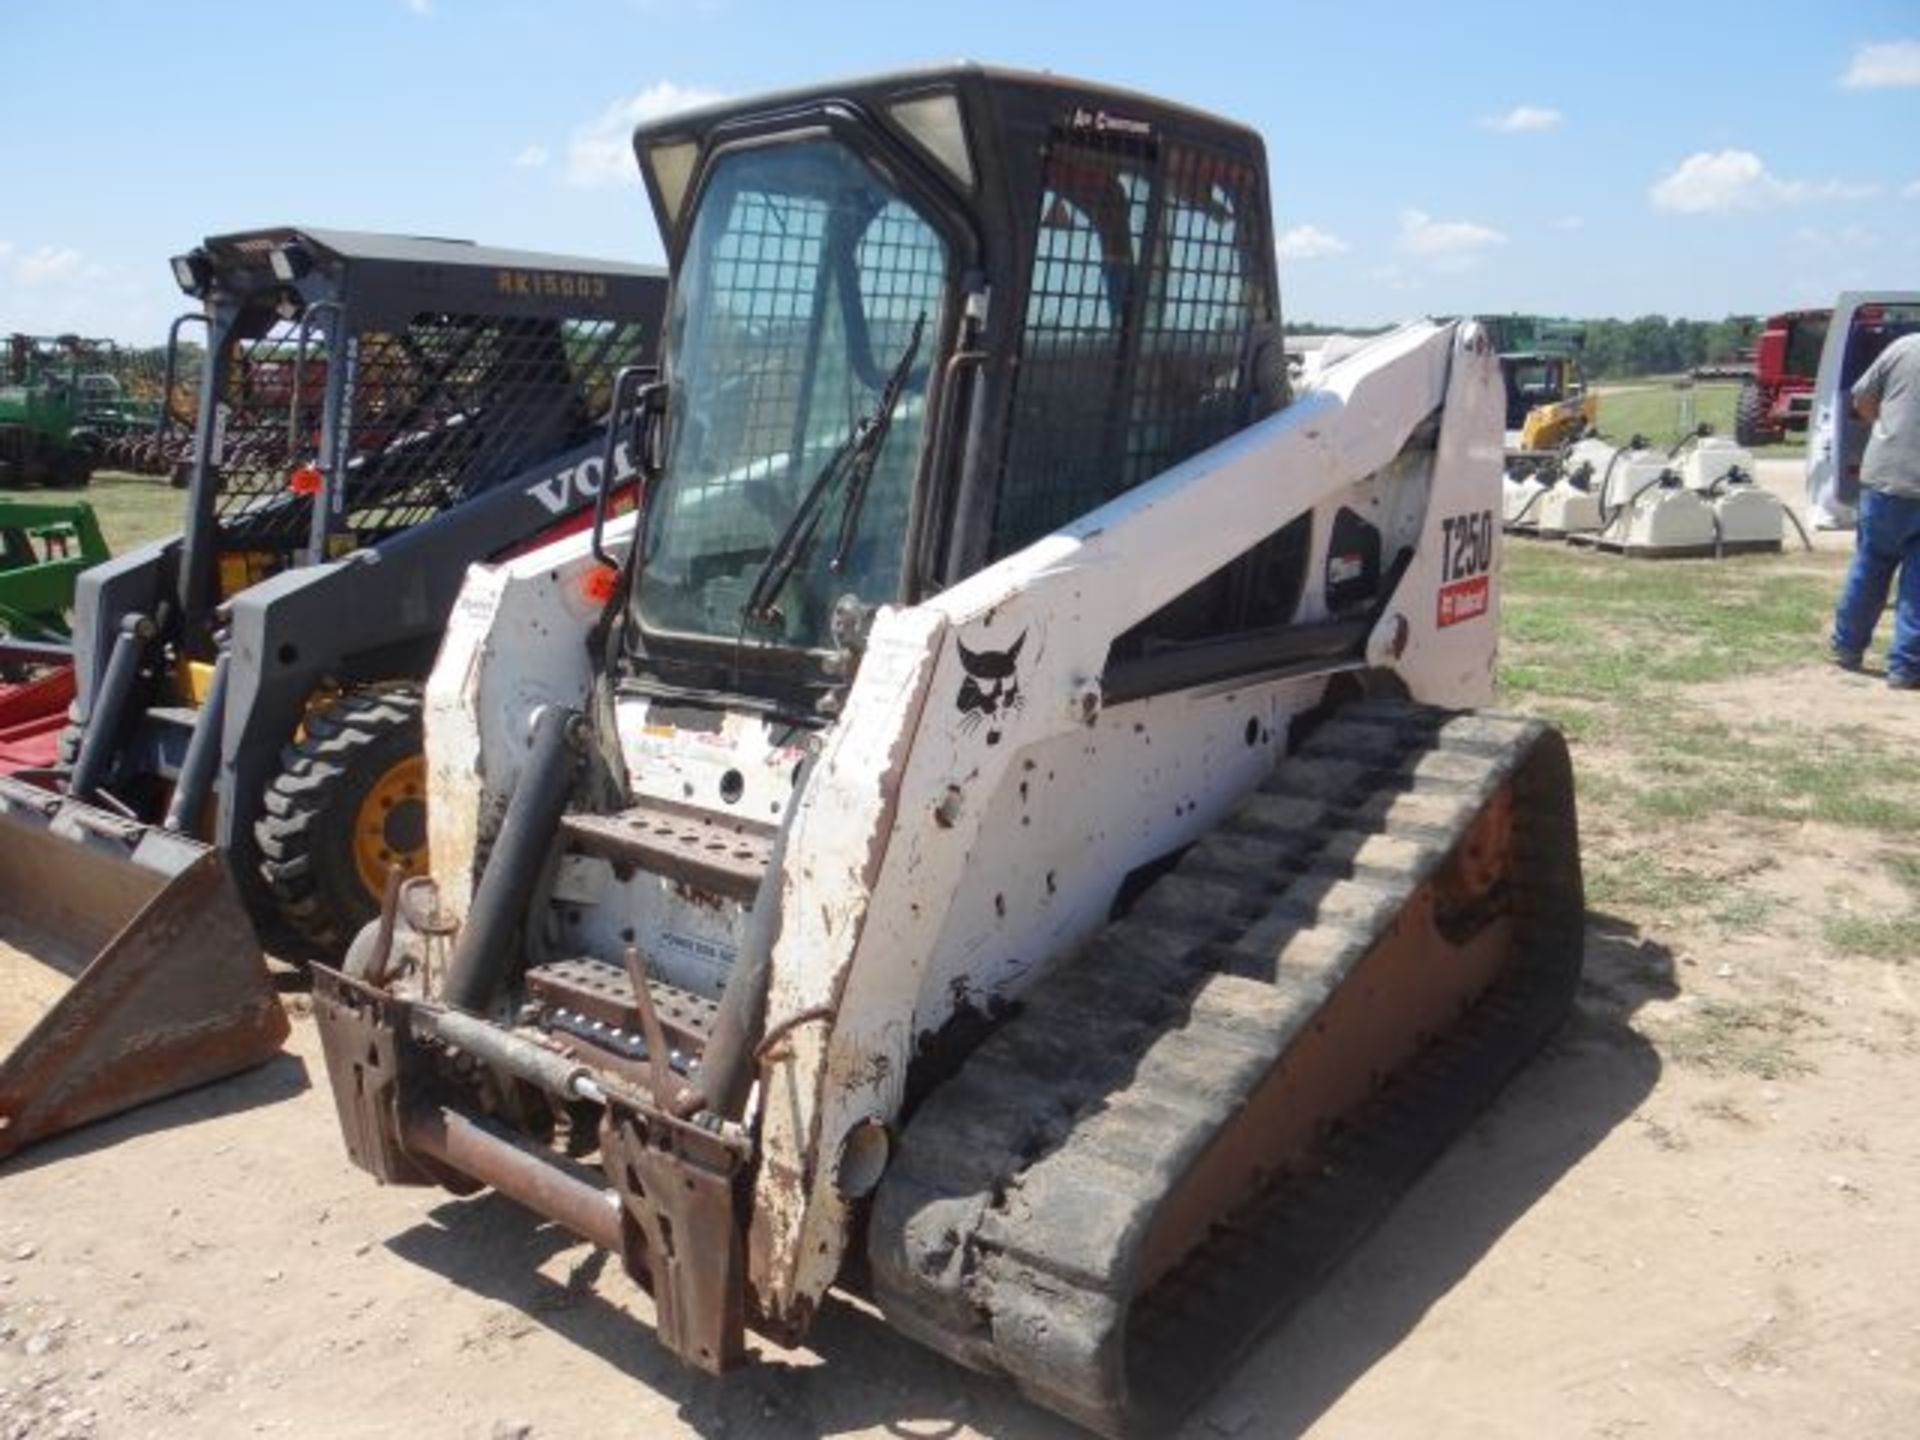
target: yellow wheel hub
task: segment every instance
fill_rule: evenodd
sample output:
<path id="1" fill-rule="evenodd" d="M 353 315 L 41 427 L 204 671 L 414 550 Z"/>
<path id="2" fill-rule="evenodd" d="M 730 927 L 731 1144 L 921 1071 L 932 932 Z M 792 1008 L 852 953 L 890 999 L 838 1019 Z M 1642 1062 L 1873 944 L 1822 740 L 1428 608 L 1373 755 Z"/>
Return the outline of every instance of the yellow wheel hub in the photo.
<path id="1" fill-rule="evenodd" d="M 425 804 L 426 782 L 424 758 L 415 754 L 393 764 L 371 785 L 356 815 L 353 842 L 354 859 L 359 879 L 376 904 L 384 892 L 389 867 L 397 863 L 407 877 L 425 873 L 428 859 Z"/>

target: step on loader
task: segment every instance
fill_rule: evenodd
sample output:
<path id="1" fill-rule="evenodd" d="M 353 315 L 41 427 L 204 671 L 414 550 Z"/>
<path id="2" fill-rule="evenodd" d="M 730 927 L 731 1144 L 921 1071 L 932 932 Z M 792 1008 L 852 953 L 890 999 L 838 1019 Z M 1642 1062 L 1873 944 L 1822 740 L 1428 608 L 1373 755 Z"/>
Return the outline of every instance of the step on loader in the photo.
<path id="1" fill-rule="evenodd" d="M 641 515 L 469 576 L 425 694 L 431 873 L 402 883 L 338 968 L 315 970 L 315 1011 L 349 1155 L 384 1182 L 495 1190 L 615 1254 L 652 1296 L 659 1341 L 700 1372 L 739 1364 L 748 1332 L 795 1343 L 836 1284 L 863 1291 L 899 1330 L 1101 1433 L 1163 1433 L 1274 1318 L 1300 1299 L 1561 1022 L 1580 970 L 1583 903 L 1567 748 L 1542 722 L 1488 713 L 1497 632 L 1502 388 L 1494 352 L 1477 323 L 1411 324 L 1371 342 L 1288 396 L 1262 142 L 1242 126 L 1133 93 L 963 64 L 742 101 L 641 127 L 634 144 L 674 264 L 661 376 L 637 401 L 649 496 Z M 622 562 L 610 595 L 587 589 L 600 550 Z"/>
<path id="2" fill-rule="evenodd" d="M 86 570 L 74 598 L 75 697 L 56 773 L 0 775 L 0 916 L 21 930 L 12 965 L 48 969 L 6 984 L 14 996 L 43 995 L 1 1034 L 0 1155 L 65 1124 L 266 1059 L 284 1032 L 260 946 L 289 961 L 341 954 L 390 881 L 425 867 L 420 691 L 466 569 L 587 525 L 607 491 L 631 492 L 631 454 L 603 443 L 617 376 L 649 357 L 658 341 L 666 279 L 658 269 L 440 240 L 286 227 L 215 237 L 172 263 L 207 332 L 183 531 Z M 166 1037 L 176 1010 L 183 1040 L 177 1058 Z"/>

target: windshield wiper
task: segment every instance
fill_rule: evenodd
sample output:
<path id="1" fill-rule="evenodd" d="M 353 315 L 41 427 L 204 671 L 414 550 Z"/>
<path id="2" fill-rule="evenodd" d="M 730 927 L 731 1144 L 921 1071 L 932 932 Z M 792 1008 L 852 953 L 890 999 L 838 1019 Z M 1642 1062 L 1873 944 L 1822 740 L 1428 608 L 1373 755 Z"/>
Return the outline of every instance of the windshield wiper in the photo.
<path id="1" fill-rule="evenodd" d="M 839 533 L 829 569 L 837 574 L 843 570 L 850 552 L 878 456 L 891 425 L 893 416 L 921 344 L 926 317 L 924 311 L 918 314 L 907 346 L 890 374 L 874 412 L 863 424 L 864 429 L 856 443 L 857 454 L 850 470 Z"/>
<path id="2" fill-rule="evenodd" d="M 837 482 L 848 476 L 848 488 L 831 568 L 838 573 L 845 564 L 875 464 L 920 346 L 927 317 L 924 311 L 917 316 L 908 345 L 892 369 L 873 411 L 857 420 L 848 435 L 817 474 L 760 569 L 742 610 L 743 621 L 771 619 L 771 605 L 807 552 L 818 529 L 827 500 Z"/>

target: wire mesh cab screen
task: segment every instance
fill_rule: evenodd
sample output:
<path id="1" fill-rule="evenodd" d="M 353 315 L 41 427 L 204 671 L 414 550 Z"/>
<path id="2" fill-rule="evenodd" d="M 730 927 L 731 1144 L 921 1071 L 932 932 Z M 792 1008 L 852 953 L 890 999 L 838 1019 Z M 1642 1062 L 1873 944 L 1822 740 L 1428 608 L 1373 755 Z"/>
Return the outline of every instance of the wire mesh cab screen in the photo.
<path id="1" fill-rule="evenodd" d="M 1252 343 L 1274 312 L 1260 257 L 1268 243 L 1259 178 L 1251 164 L 1135 129 L 1097 129 L 1076 122 L 1054 126 L 1043 163 L 1043 189 L 1007 449 L 1000 476 L 991 550 L 994 558 L 1010 553 L 1224 438 L 1245 423 Z"/>
<path id="2" fill-rule="evenodd" d="M 930 221 L 846 146 L 819 140 L 726 155 L 715 164 L 677 278 L 673 372 L 675 412 L 664 483 L 654 492 L 646 560 L 637 595 L 642 620 L 651 630 L 732 640 L 741 636 L 791 648 L 826 648 L 834 604 L 847 593 L 872 604 L 898 598 L 909 504 L 921 455 L 927 389 L 942 323 L 948 267 L 947 248 Z M 820 491 L 821 519 L 764 614 L 749 618 L 745 608 L 761 571 L 810 493 L 839 474 L 839 486 Z M 897 370 L 901 384 L 868 483 L 857 497 L 838 461 L 875 411 Z"/>
<path id="3" fill-rule="evenodd" d="M 342 498 L 329 540 L 335 551 L 349 550 L 421 523 L 514 475 L 547 454 L 584 441 L 606 407 L 616 371 L 645 357 L 639 322 L 491 316 L 422 312 L 399 331 L 348 331 L 344 344 L 331 344 L 313 326 L 303 341 L 298 320 L 280 320 L 258 338 L 236 341 L 226 375 L 217 454 L 221 473 L 215 511 L 247 548 L 298 548 L 310 538 L 320 462 L 327 460 Z M 322 444 L 330 373 L 337 363 L 346 365 L 344 403 L 333 448 Z"/>

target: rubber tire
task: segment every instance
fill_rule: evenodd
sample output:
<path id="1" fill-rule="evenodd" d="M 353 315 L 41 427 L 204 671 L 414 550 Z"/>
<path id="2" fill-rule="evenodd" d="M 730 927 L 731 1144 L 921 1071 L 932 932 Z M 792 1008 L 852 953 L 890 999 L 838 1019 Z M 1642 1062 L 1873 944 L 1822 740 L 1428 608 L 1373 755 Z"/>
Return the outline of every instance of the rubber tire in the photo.
<path id="1" fill-rule="evenodd" d="M 1734 409 L 1734 438 L 1741 447 L 1750 447 L 1768 443 L 1771 437 L 1763 432 L 1762 404 L 1758 386 L 1750 380 L 1742 384 Z"/>
<path id="2" fill-rule="evenodd" d="M 336 958 L 345 953 L 356 934 L 378 914 L 379 900 L 362 886 L 353 855 L 354 821 L 368 791 L 393 765 L 423 749 L 422 702 L 417 689 L 396 688 L 345 694 L 308 714 L 303 737 L 283 751 L 281 770 L 265 791 L 263 813 L 253 832 L 261 857 L 259 871 L 285 924 L 319 956 Z"/>
<path id="3" fill-rule="evenodd" d="M 59 490 L 76 490 L 88 487 L 91 483 L 94 466 L 94 460 L 88 452 L 75 448 L 59 456 L 51 462 L 46 481 L 47 488 Z"/>

